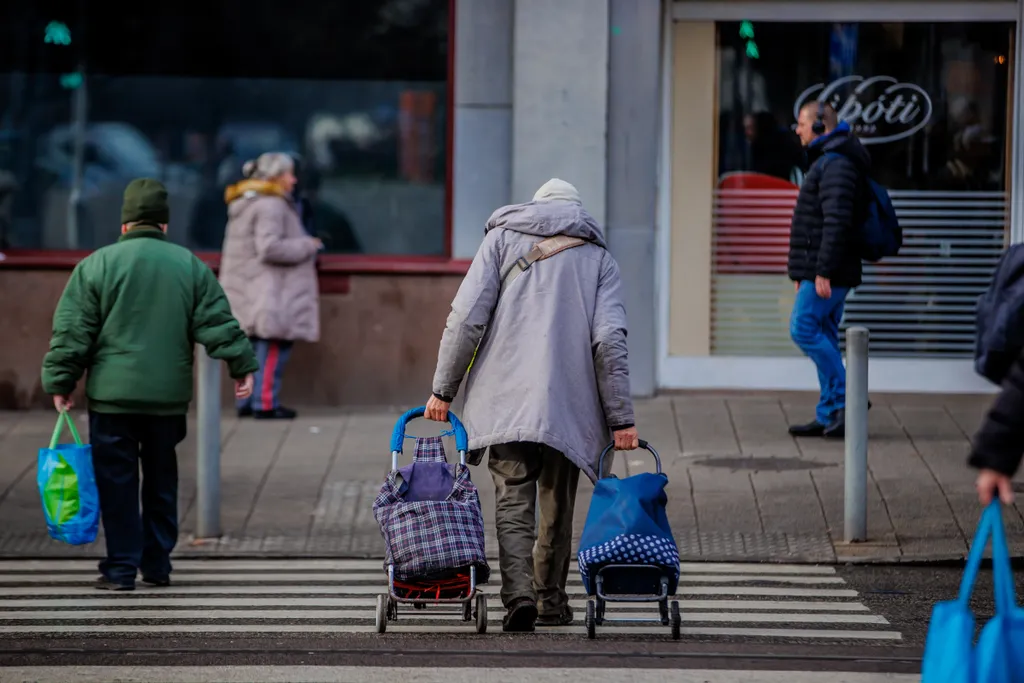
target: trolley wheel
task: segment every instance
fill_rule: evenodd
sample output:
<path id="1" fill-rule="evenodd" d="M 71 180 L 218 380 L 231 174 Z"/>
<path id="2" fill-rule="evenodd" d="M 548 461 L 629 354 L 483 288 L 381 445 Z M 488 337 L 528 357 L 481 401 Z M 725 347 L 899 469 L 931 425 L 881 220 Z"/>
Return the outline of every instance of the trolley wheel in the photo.
<path id="1" fill-rule="evenodd" d="M 596 619 L 595 621 L 597 626 L 603 625 L 605 617 L 606 605 L 607 604 L 605 600 L 599 597 L 596 600 Z"/>
<path id="2" fill-rule="evenodd" d="M 660 619 L 663 626 L 667 626 L 671 623 L 669 615 L 669 602 L 667 598 L 658 603 Z"/>
<path id="3" fill-rule="evenodd" d="M 487 597 L 484 593 L 479 593 L 476 597 L 476 607 L 475 611 L 476 623 L 476 632 L 482 634 L 486 633 L 488 624 Z"/>
<path id="4" fill-rule="evenodd" d="M 671 604 L 670 610 L 671 614 L 671 632 L 673 640 L 679 640 L 681 636 L 681 617 L 679 605 L 679 602 L 674 600 Z"/>
<path id="5" fill-rule="evenodd" d="M 472 600 L 467 600 L 462 603 L 462 621 L 471 621 L 473 618 L 473 604 Z"/>
<path id="6" fill-rule="evenodd" d="M 587 600 L 585 621 L 588 639 L 596 639 L 596 605 L 594 599 Z"/>
<path id="7" fill-rule="evenodd" d="M 385 633 L 387 623 L 389 603 L 389 596 L 381 594 L 377 596 L 375 623 L 377 633 Z"/>
<path id="8" fill-rule="evenodd" d="M 393 621 L 397 621 L 398 617 L 398 602 L 394 598 L 388 597 L 387 605 L 387 614 L 388 620 Z"/>

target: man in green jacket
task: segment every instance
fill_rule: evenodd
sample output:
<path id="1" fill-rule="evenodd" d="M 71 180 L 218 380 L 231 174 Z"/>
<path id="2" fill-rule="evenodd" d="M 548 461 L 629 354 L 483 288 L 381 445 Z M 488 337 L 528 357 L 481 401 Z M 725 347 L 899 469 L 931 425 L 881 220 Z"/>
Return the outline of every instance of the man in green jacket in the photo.
<path id="1" fill-rule="evenodd" d="M 176 447 L 186 436 L 186 414 L 193 395 L 193 355 L 196 342 L 204 346 L 211 357 L 226 361 L 239 398 L 249 396 L 258 365 L 250 342 L 243 333 L 213 272 L 191 252 L 166 240 L 169 211 L 166 189 L 159 181 L 144 178 L 132 181 L 125 190 L 122 211 L 122 234 L 116 243 L 93 252 L 75 267 L 54 313 L 51 343 L 43 363 L 42 384 L 59 412 L 72 408 L 71 394 L 84 373 L 88 373 L 86 384 L 92 452 L 108 555 L 99 565 L 98 589 L 133 590 L 138 572 L 146 584 L 169 586 L 170 555 L 178 536 Z M 142 473 L 142 511 L 139 510 L 140 462 Z"/>

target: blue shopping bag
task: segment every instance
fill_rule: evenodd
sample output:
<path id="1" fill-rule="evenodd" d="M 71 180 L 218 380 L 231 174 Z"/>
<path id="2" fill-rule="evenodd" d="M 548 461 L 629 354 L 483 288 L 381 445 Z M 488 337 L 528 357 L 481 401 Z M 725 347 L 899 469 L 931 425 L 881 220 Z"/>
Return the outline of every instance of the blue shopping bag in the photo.
<path id="1" fill-rule="evenodd" d="M 93 542 L 97 536 L 100 517 L 100 507 L 91 454 L 91 446 L 83 443 L 72 419 L 66 411 L 60 411 L 49 447 L 39 449 L 37 469 L 37 483 L 50 537 L 72 545 L 83 545 Z M 59 445 L 60 435 L 66 424 L 75 441 L 74 445 Z"/>
<path id="2" fill-rule="evenodd" d="M 680 568 L 678 549 L 671 530 L 667 514 L 667 477 L 661 470 L 660 458 L 647 442 L 640 440 L 640 447 L 650 452 L 656 459 L 658 473 L 641 473 L 622 479 L 612 476 L 604 476 L 596 482 L 579 544 L 578 566 L 586 593 L 594 596 L 596 587 L 591 580 L 604 565 L 650 565 L 663 568 L 670 579 L 668 595 L 673 595 L 677 589 Z M 608 445 L 599 458 L 598 473 L 604 473 L 603 460 L 613 445 Z M 648 590 L 638 589 L 623 592 L 647 593 Z"/>
<path id="3" fill-rule="evenodd" d="M 922 683 L 1024 683 L 1024 611 L 1017 606 L 1008 548 L 1001 513 L 1000 503 L 996 500 L 985 510 L 973 540 L 957 600 L 938 603 L 934 606 L 927 636 L 922 671 Z M 995 589 L 995 616 L 984 625 L 976 646 L 974 642 L 975 620 L 968 605 L 988 538 L 992 539 L 992 558 Z"/>

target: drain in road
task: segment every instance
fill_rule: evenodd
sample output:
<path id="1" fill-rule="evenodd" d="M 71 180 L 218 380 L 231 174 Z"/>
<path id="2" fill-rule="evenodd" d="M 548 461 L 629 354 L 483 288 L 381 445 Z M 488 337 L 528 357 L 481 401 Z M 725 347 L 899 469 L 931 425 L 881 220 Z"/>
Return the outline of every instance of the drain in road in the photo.
<path id="1" fill-rule="evenodd" d="M 818 462 L 799 458 L 785 457 L 709 457 L 693 461 L 694 465 L 716 468 L 727 469 L 734 471 L 775 471 L 779 472 L 807 470 L 828 468 L 837 466 L 836 464 Z"/>

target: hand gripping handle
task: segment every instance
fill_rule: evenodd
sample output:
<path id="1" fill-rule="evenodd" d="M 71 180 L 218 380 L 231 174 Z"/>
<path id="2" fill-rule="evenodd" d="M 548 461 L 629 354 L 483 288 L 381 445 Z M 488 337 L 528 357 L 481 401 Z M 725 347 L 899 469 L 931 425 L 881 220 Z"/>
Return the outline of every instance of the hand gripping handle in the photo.
<path id="1" fill-rule="evenodd" d="M 639 448 L 649 451 L 654 458 L 656 465 L 656 474 L 662 474 L 662 467 L 660 457 L 656 450 L 645 440 L 639 439 Z M 614 449 L 614 441 L 607 445 L 600 455 L 597 473 L 599 478 L 604 478 L 604 473 L 603 462 L 607 453 Z"/>
<path id="2" fill-rule="evenodd" d="M 425 405 L 410 410 L 399 418 L 394 428 L 391 438 L 391 453 L 402 453 L 405 436 L 405 430 L 407 423 L 415 419 L 423 417 L 425 410 Z M 448 410 L 448 421 L 454 432 L 457 451 L 468 451 L 468 436 L 464 427 L 453 411 Z"/>

